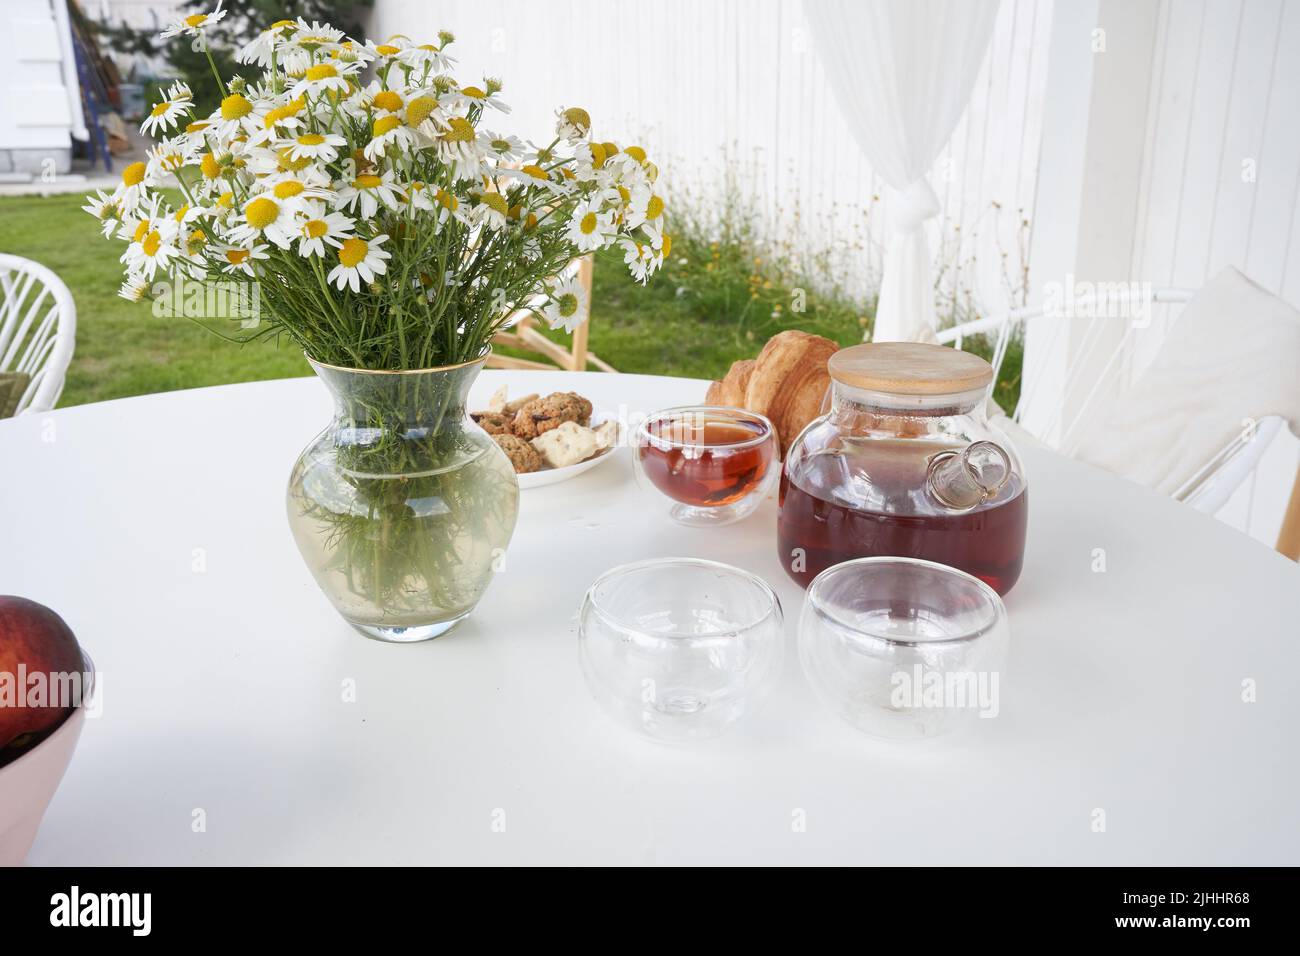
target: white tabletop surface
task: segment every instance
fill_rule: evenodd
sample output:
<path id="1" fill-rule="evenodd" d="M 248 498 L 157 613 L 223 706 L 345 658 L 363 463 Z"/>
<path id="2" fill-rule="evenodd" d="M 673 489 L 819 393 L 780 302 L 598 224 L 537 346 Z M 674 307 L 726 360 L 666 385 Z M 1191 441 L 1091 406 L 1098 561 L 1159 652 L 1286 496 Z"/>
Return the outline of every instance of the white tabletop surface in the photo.
<path id="1" fill-rule="evenodd" d="M 336 615 L 299 559 L 284 518 L 284 484 L 297 453 L 327 422 L 331 405 L 319 382 L 299 379 L 153 395 L 0 422 L 0 590 L 42 601 L 66 617 L 102 672 L 103 714 L 87 728 L 29 858 L 32 864 L 446 863 L 890 863 L 1299 864 L 1300 569 L 1219 522 L 1118 478 L 1040 450 L 1022 448 L 1032 493 L 1025 574 L 1007 599 L 1013 643 L 999 714 L 966 736 L 899 744 L 863 737 L 822 708 L 804 681 L 792 644 L 803 593 L 784 576 L 775 552 L 775 501 L 742 523 L 713 532 L 676 527 L 637 496 L 628 453 L 569 482 L 525 492 L 507 563 L 468 622 L 443 639 L 408 647 L 363 640 Z M 719 741 L 684 749 L 643 740 L 604 718 L 585 690 L 576 658 L 575 611 L 587 584 L 613 564 L 661 555 L 701 555 L 762 574 L 782 597 L 791 647 L 781 685 L 765 710 Z M 575 388 L 604 408 L 640 411 L 702 400 L 704 382 L 630 375 L 485 372 L 475 389 L 481 399 L 507 379 L 514 393 Z M 1243 702 L 1243 680 L 1256 681 L 1256 703 Z"/>

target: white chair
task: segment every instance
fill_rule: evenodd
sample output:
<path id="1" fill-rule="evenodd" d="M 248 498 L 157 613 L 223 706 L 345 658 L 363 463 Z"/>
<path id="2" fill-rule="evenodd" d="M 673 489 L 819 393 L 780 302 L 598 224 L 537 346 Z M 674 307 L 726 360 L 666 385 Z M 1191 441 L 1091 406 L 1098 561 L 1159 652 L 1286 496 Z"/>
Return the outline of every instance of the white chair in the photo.
<path id="1" fill-rule="evenodd" d="M 1122 387 L 1122 374 L 1138 325 L 1129 321 L 1118 341 L 1108 331 L 1114 323 L 1105 317 L 1141 306 L 1188 303 L 1194 290 L 1154 287 L 1140 282 L 1083 296 L 1071 303 L 1073 316 L 1095 316 L 1086 327 L 1064 376 L 1064 394 L 1079 394 L 1085 387 L 1087 391 L 1068 422 L 1063 422 L 1063 403 L 1057 403 L 1039 426 L 1028 434 L 1068 456 L 1078 451 L 1080 427 L 1099 397 Z M 1171 492 L 1171 497 L 1212 515 L 1221 509 L 1240 485 L 1254 472 L 1267 449 L 1286 421 L 1279 415 L 1261 416 L 1251 430 L 1242 432 L 1206 460 L 1195 473 Z M 1012 338 L 1023 331 L 1028 323 L 1048 318 L 1042 308 L 1024 308 L 1002 315 L 958 324 L 937 333 L 938 342 L 960 348 L 968 337 L 985 334 L 993 338 L 992 365 L 999 374 Z M 1278 542 L 1278 549 L 1294 559 L 1300 527 L 1290 527 L 1300 521 L 1300 475 Z M 1035 398 L 1035 382 L 1023 388 L 1009 419 L 1023 430 L 1022 415 Z M 1068 323 L 1056 320 L 1043 345 L 1049 352 Z M 1100 366 L 1101 370 L 1090 383 L 1082 383 L 1082 375 Z M 1179 428 L 1179 422 L 1169 422 L 1169 428 Z"/>
<path id="2" fill-rule="evenodd" d="M 76 308 L 71 292 L 55 273 L 43 265 L 14 255 L 0 254 L 0 371 L 27 374 L 30 378 L 14 415 L 46 411 L 54 407 L 62 391 L 75 343 Z"/>

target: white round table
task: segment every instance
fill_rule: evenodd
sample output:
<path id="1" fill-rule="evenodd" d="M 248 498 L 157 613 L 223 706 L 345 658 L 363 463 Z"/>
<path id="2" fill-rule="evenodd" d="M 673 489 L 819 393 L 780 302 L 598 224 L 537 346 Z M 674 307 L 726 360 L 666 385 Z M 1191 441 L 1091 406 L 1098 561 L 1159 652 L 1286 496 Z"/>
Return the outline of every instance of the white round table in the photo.
<path id="1" fill-rule="evenodd" d="M 629 452 L 566 483 L 526 491 L 505 567 L 468 621 L 443 639 L 407 647 L 364 640 L 336 615 L 301 563 L 284 519 L 284 485 L 297 452 L 327 423 L 331 403 L 319 382 L 297 379 L 153 395 L 0 422 L 0 590 L 44 602 L 67 618 L 101 671 L 103 716 L 91 720 L 29 857 L 31 864 L 617 863 L 1300 864 L 1296 730 L 1300 729 L 1300 569 L 1229 527 L 1123 480 L 1039 449 L 1022 448 L 1032 490 L 1025 574 L 1007 599 L 1013 644 L 999 715 L 965 736 L 902 744 L 864 738 L 823 708 L 805 682 L 793 651 L 770 705 L 724 738 L 687 749 L 645 741 L 606 719 L 586 692 L 576 659 L 575 612 L 586 586 L 607 567 L 651 556 L 698 555 L 735 564 L 766 577 L 783 600 L 791 649 L 803 593 L 785 577 L 774 549 L 775 501 L 742 523 L 710 532 L 677 527 L 642 502 L 632 478 Z M 505 380 L 514 394 L 575 388 L 603 408 L 641 411 L 702 400 L 704 382 L 634 375 L 484 372 L 475 388 L 480 401 Z"/>

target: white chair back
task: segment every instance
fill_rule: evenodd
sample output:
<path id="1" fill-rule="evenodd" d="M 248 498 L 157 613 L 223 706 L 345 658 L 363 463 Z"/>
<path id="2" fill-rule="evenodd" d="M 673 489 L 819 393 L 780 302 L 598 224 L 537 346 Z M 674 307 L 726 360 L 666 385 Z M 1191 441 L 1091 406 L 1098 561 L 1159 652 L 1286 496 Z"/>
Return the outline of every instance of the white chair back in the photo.
<path id="1" fill-rule="evenodd" d="M 1059 395 L 1084 395 L 1068 422 L 1063 422 L 1064 402 L 1060 402 L 1048 411 L 1044 422 L 1030 432 L 1065 455 L 1072 455 L 1077 449 L 1078 427 L 1100 394 L 1120 386 L 1121 373 L 1132 348 L 1137 324 L 1129 322 L 1117 342 L 1109 332 L 1115 325 L 1110 317 L 1118 311 L 1164 304 L 1181 304 L 1191 300 L 1192 289 L 1154 288 L 1146 283 L 1132 283 L 1084 296 L 1071 306 L 1073 316 L 1093 316 L 1085 328 L 1063 377 L 1064 385 Z M 1173 497 L 1211 515 L 1221 509 L 1239 486 L 1252 475 L 1284 420 L 1279 416 L 1261 417 L 1253 434 L 1239 436 L 1208 460 L 1195 476 L 1173 493 Z M 1014 310 L 1004 315 L 962 323 L 937 333 L 938 342 L 961 348 L 965 339 L 974 335 L 990 335 L 994 340 L 992 361 L 998 380 L 1011 338 L 1022 334 L 1029 323 L 1050 319 L 1041 308 Z M 1023 387 L 1010 418 L 1021 425 L 1023 412 L 1036 400 L 1038 381 Z M 1049 352 L 1070 323 L 1055 320 L 1043 345 Z M 1086 383 L 1081 379 L 1085 373 L 1094 377 Z"/>
<path id="2" fill-rule="evenodd" d="M 46 411 L 53 408 L 61 394 L 75 343 L 76 308 L 71 292 L 55 273 L 43 265 L 14 255 L 0 254 L 0 372 L 18 372 L 30 375 L 30 381 L 17 406 L 16 414 Z"/>

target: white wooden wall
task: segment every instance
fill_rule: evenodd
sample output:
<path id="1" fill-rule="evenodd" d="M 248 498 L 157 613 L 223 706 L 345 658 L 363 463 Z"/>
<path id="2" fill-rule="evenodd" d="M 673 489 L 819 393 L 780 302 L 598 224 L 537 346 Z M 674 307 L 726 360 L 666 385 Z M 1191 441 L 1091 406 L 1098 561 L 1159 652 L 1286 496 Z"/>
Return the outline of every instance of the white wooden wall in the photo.
<path id="1" fill-rule="evenodd" d="M 0 172 L 67 172 L 72 134 L 84 138 L 85 133 L 73 60 L 65 0 L 0 0 Z M 56 168 L 46 169 L 42 164 L 54 160 Z"/>
<path id="2" fill-rule="evenodd" d="M 788 0 L 664 0 L 646 5 L 625 0 L 559 0 L 546 4 L 509 0 L 491 4 L 468 0 L 376 0 L 370 35 L 381 39 L 400 32 L 421 43 L 443 27 L 456 33 L 457 76 L 465 81 L 484 74 L 502 77 L 505 98 L 516 111 L 499 125 L 526 138 L 549 140 L 555 108 L 577 104 L 589 110 L 600 134 L 623 145 L 639 141 L 659 162 L 679 199 L 718 193 L 725 173 L 724 159 L 763 218 L 766 238 L 781 248 L 830 257 L 835 278 L 851 293 L 870 300 L 878 289 L 881 244 L 887 235 L 882 184 L 867 166 L 839 114 L 805 28 L 801 4 Z M 1051 2 L 1005 0 L 992 47 L 968 111 L 931 175 L 946 212 L 934 235 L 944 269 L 940 300 L 956 299 L 963 308 L 1001 309 L 1009 298 L 1007 276 L 1018 276 L 1024 214 L 1032 206 Z"/>
<path id="3" fill-rule="evenodd" d="M 1300 52 L 1300 0 L 1161 0 L 1154 57 L 1132 274 L 1160 285 L 1196 287 L 1226 266 L 1232 266 L 1300 308 Z M 1286 432 L 1270 447 L 1256 480 L 1238 494 L 1220 516 L 1270 544 L 1275 539 L 1297 464 L 1298 442 Z M 1158 344 L 1158 336 L 1143 336 L 1146 354 L 1138 355 L 1138 368 Z M 1177 316 L 1173 310 L 1157 319 L 1166 325 Z M 1300 355 L 1291 358 L 1300 375 Z"/>

